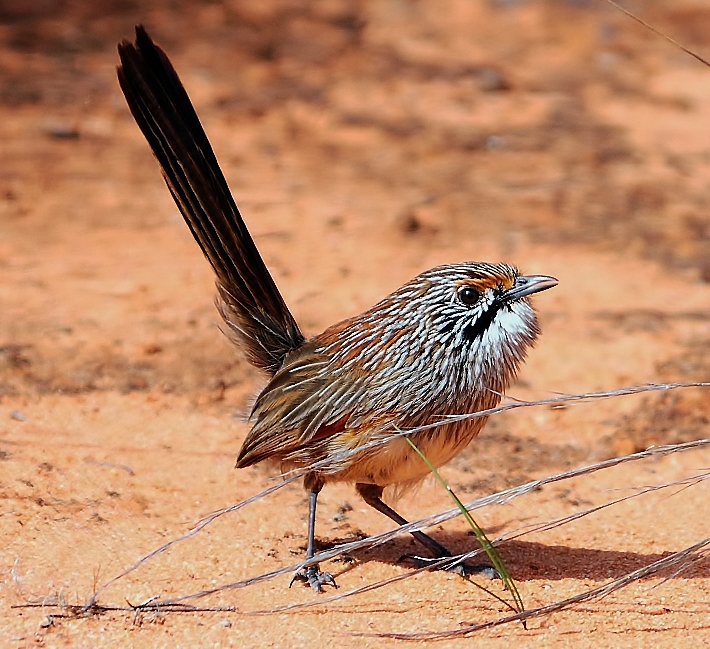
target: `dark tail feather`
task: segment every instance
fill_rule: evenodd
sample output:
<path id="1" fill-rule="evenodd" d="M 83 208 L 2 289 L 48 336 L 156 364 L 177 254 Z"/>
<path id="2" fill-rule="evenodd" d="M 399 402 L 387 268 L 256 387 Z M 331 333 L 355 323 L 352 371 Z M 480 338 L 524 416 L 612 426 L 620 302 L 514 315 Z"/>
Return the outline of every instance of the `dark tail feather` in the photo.
<path id="1" fill-rule="evenodd" d="M 134 117 L 160 164 L 167 184 L 188 226 L 217 275 L 220 311 L 231 332 L 245 348 L 251 363 L 273 374 L 279 369 L 286 354 L 301 345 L 304 338 L 265 265 L 242 219 L 204 131 L 182 83 L 165 53 L 155 45 L 143 27 L 136 26 L 136 44 L 125 41 L 118 46 L 121 64 L 118 68 L 119 83 Z"/>

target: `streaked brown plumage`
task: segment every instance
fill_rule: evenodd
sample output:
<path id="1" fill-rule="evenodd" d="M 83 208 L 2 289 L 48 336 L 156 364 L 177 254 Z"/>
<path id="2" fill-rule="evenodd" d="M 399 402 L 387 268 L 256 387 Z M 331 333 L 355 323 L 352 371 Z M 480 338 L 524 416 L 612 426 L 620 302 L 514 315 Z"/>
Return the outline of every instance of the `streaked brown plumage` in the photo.
<path id="1" fill-rule="evenodd" d="M 428 475 L 428 468 L 401 436 L 390 440 L 392 433 L 439 421 L 447 416 L 495 407 L 539 333 L 536 318 L 527 296 L 555 285 L 556 279 L 546 276 L 522 276 L 512 265 L 472 262 L 444 265 L 422 273 L 364 313 L 334 325 L 309 340 L 304 337 L 270 275 L 242 219 L 190 100 L 166 55 L 152 41 L 143 28 L 137 26 L 135 45 L 125 41 L 120 45 L 119 81 L 131 110 L 161 166 L 167 184 L 183 216 L 217 276 L 218 307 L 233 339 L 246 353 L 250 361 L 269 375 L 269 382 L 256 399 L 250 417 L 252 427 L 240 451 L 236 466 L 245 467 L 266 460 L 278 462 L 284 469 L 307 468 L 318 461 L 319 467 L 306 473 L 305 485 L 310 495 L 308 558 L 313 556 L 316 496 L 326 482 L 352 481 L 368 503 L 400 524 L 406 521 L 380 499 L 385 486 L 412 483 Z M 436 466 L 447 463 L 477 435 L 486 420 L 479 417 L 413 433 L 411 438 Z M 333 578 L 313 565 L 305 570 L 303 578 L 318 590 Z M 438 557 L 449 556 L 448 550 L 422 532 L 413 534 Z M 374 441 L 384 443 L 357 453 L 343 454 Z"/>

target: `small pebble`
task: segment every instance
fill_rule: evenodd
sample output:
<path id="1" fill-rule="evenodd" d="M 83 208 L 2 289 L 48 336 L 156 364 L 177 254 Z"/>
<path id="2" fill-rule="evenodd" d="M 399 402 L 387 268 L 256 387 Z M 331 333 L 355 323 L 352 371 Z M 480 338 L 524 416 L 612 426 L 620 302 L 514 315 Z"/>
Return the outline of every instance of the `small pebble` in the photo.
<path id="1" fill-rule="evenodd" d="M 479 70 L 478 81 L 480 89 L 485 92 L 492 92 L 509 90 L 511 86 L 501 72 L 493 68 L 483 68 Z"/>
<path id="2" fill-rule="evenodd" d="M 58 139 L 79 139 L 80 133 L 77 127 L 68 123 L 59 120 L 49 119 L 44 123 L 44 130 L 48 136 Z"/>
<path id="3" fill-rule="evenodd" d="M 51 615 L 47 615 L 39 624 L 39 628 L 44 629 L 48 628 L 54 625 L 54 617 Z"/>
<path id="4" fill-rule="evenodd" d="M 496 135 L 491 135 L 486 139 L 485 144 L 485 148 L 488 150 L 499 150 L 505 148 L 506 144 L 506 140 L 504 137 Z"/>
<path id="5" fill-rule="evenodd" d="M 12 410 L 10 413 L 10 418 L 14 419 L 15 420 L 23 422 L 27 420 L 25 416 L 21 411 L 17 410 Z"/>

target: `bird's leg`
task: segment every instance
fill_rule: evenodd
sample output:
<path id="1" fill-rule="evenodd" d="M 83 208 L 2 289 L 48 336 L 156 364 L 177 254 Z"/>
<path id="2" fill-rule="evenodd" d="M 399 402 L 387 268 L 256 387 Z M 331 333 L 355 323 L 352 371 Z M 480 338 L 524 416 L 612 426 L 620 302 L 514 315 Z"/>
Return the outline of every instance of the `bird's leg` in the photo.
<path id="1" fill-rule="evenodd" d="M 358 483 L 355 488 L 368 505 L 369 505 L 395 522 L 399 525 L 406 525 L 408 521 L 381 500 L 383 488 L 379 485 Z M 434 554 L 434 558 L 421 557 L 410 555 L 404 555 L 401 559 L 408 559 L 414 561 L 418 568 L 433 564 L 442 559 L 455 556 L 452 552 L 429 536 L 421 531 L 411 531 L 412 536 Z M 499 578 L 500 576 L 495 568 L 486 564 L 470 564 L 463 562 L 458 562 L 445 569 L 463 575 L 482 574 L 491 578 Z"/>
<path id="2" fill-rule="evenodd" d="M 306 559 L 310 559 L 314 557 L 315 553 L 314 543 L 315 531 L 317 497 L 323 486 L 323 482 L 318 478 L 316 474 L 310 473 L 305 476 L 304 485 L 308 492 L 309 498 L 308 533 Z M 330 584 L 337 588 L 337 585 L 333 576 L 329 573 L 320 571 L 318 564 L 312 564 L 297 572 L 292 579 L 290 586 L 297 580 L 309 584 L 311 588 L 318 592 L 323 592 L 323 585 Z"/>

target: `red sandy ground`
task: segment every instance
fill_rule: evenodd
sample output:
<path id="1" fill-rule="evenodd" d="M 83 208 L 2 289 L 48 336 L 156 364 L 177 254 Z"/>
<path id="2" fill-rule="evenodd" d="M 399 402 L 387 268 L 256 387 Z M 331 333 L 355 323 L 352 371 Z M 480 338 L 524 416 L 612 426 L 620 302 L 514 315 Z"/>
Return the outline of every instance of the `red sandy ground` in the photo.
<path id="1" fill-rule="evenodd" d="M 0 539 L 0 645 L 9 647 L 390 646 L 394 641 L 359 633 L 451 631 L 505 614 L 497 602 L 452 574 L 426 573 L 335 602 L 289 583 L 289 575 L 191 602 L 200 606 L 232 606 L 236 612 L 164 613 L 113 612 L 78 618 L 47 617 L 62 603 L 81 604 L 104 583 L 211 511 L 242 500 L 274 484 L 267 468 L 232 469 L 247 428 L 240 417 L 263 380 L 218 331 L 211 272 L 182 222 L 117 88 L 115 44 L 142 21 L 170 53 L 188 87 L 254 237 L 296 317 L 309 334 L 360 311 L 426 267 L 464 259 L 504 260 L 560 279 L 559 287 L 536 298 L 544 333 L 510 394 L 527 399 L 655 381 L 710 379 L 710 70 L 603 2 L 368 1 L 177 3 L 28 0 L 0 6 Z M 442 472 L 465 500 L 556 472 L 657 444 L 709 437 L 708 391 L 686 390 L 565 407 L 518 410 L 494 418 L 476 443 Z M 544 605 L 597 586 L 708 537 L 708 484 L 640 497 L 546 532 L 530 534 L 500 547 L 528 607 Z M 301 487 L 291 485 L 213 523 L 100 593 L 99 604 L 120 606 L 197 592 L 294 564 L 304 552 L 306 503 Z M 444 645 L 579 647 L 696 647 L 710 643 L 710 567 L 706 558 L 683 572 L 650 577 L 602 599 L 520 625 L 498 627 Z M 492 537 L 633 493 L 634 488 L 685 479 L 710 466 L 710 452 L 704 449 L 645 461 L 546 487 L 505 505 L 476 510 L 476 518 Z M 322 492 L 317 535 L 323 547 L 392 528 L 391 523 L 361 503 L 347 484 Z M 323 565 L 336 575 L 342 593 L 412 570 L 396 560 L 416 547 L 407 536 Z M 699 0 L 634 4 L 646 20 L 701 53 L 710 53 L 710 8 Z M 449 507 L 446 494 L 430 481 L 397 504 L 412 520 Z M 429 530 L 460 552 L 476 545 L 459 518 Z M 314 604 L 290 612 L 255 614 L 292 603 Z M 48 608 L 15 608 L 30 602 L 47 602 Z"/>

